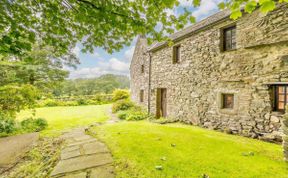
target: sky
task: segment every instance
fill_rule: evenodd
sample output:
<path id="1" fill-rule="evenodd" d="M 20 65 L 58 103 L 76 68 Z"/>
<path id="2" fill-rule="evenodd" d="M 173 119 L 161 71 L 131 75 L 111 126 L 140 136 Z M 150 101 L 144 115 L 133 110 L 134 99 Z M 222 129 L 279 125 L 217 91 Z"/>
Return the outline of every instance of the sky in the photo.
<path id="1" fill-rule="evenodd" d="M 77 44 L 73 51 L 79 58 L 81 64 L 77 66 L 77 69 L 69 69 L 70 73 L 69 79 L 84 78 L 93 78 L 98 77 L 105 74 L 110 74 L 125 75 L 129 77 L 129 70 L 130 64 L 133 54 L 135 47 L 136 41 L 136 37 L 130 46 L 126 46 L 121 50 L 112 54 L 109 54 L 104 50 L 100 48 L 95 48 L 93 53 L 82 53 L 81 50 L 82 47 L 81 44 Z M 183 11 L 183 7 L 188 8 L 193 11 L 193 15 L 195 16 L 197 21 L 201 20 L 217 12 L 218 10 L 218 4 L 223 0 L 202 0 L 201 5 L 197 8 L 192 8 L 191 4 L 192 0 L 180 0 L 180 7 L 176 8 L 173 10 L 169 10 L 169 13 L 177 15 Z"/>

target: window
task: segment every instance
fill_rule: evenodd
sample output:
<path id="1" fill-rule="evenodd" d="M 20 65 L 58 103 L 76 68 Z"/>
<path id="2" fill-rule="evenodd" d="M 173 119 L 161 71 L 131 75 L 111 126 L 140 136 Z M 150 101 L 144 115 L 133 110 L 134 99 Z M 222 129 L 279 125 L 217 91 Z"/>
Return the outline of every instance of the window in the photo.
<path id="1" fill-rule="evenodd" d="M 273 110 L 276 111 L 284 112 L 285 111 L 285 107 L 288 102 L 288 85 L 274 85 L 276 86 L 272 86 L 272 102 Z"/>
<path id="2" fill-rule="evenodd" d="M 222 94 L 222 108 L 225 109 L 233 109 L 234 105 L 234 94 Z"/>
<path id="3" fill-rule="evenodd" d="M 145 69 L 144 65 L 141 65 L 141 73 L 144 73 Z"/>
<path id="4" fill-rule="evenodd" d="M 173 64 L 181 62 L 180 61 L 180 45 L 176 46 L 174 46 L 173 49 Z"/>
<path id="5" fill-rule="evenodd" d="M 236 26 L 232 26 L 234 27 L 230 27 L 223 30 L 223 51 L 227 51 L 231 50 L 236 49 Z"/>
<path id="6" fill-rule="evenodd" d="M 144 102 L 144 90 L 140 90 L 140 102 Z"/>

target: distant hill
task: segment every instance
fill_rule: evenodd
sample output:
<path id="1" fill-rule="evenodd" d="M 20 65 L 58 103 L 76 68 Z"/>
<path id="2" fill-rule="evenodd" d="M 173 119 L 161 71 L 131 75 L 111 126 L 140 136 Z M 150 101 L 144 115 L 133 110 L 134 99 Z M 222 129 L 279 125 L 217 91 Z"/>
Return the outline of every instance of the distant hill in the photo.
<path id="1" fill-rule="evenodd" d="M 66 80 L 61 86 L 54 90 L 53 94 L 56 96 L 61 96 L 67 95 L 71 96 L 72 95 L 92 95 L 101 93 L 105 93 L 108 94 L 113 92 L 116 88 L 127 89 L 130 87 L 130 81 L 128 77 L 127 76 L 110 74 L 106 74 L 101 76 L 97 78 L 86 79 L 82 79 Z"/>

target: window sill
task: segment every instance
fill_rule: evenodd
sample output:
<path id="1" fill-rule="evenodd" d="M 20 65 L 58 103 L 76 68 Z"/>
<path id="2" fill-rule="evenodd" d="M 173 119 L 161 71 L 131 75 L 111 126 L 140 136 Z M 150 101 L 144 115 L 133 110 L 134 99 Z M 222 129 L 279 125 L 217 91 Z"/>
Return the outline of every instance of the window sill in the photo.
<path id="1" fill-rule="evenodd" d="M 227 50 L 223 50 L 220 52 L 224 53 L 227 53 L 235 51 L 237 51 L 237 48 L 233 49 Z"/>
<path id="2" fill-rule="evenodd" d="M 273 116 L 283 116 L 285 113 L 286 112 L 276 111 L 272 111 L 271 114 Z"/>
<path id="3" fill-rule="evenodd" d="M 238 112 L 234 109 L 225 108 L 221 108 L 219 111 L 221 112 L 219 113 L 225 114 L 236 115 L 237 113 Z"/>

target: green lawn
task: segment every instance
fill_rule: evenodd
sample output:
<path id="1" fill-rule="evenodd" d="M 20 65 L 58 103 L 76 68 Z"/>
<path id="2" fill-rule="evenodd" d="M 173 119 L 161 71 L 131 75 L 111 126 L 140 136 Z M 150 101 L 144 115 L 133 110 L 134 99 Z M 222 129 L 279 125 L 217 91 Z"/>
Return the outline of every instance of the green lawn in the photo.
<path id="1" fill-rule="evenodd" d="M 245 178 L 284 178 L 288 177 L 288 167 L 283 160 L 282 149 L 280 145 L 273 144 L 238 136 L 229 135 L 222 133 L 191 126 L 179 124 L 160 125 L 147 122 L 122 122 L 115 124 L 107 124 L 92 128 L 92 134 L 104 141 L 110 148 L 114 157 L 116 166 L 117 177 L 170 178 L 194 178 L 202 177 L 204 173 L 212 178 L 236 178 L 240 177 Z M 156 170 L 155 166 L 162 166 L 163 170 Z M 174 144 L 177 146 L 170 146 Z"/>
<path id="2" fill-rule="evenodd" d="M 64 130 L 75 127 L 81 126 L 85 126 L 93 123 L 106 121 L 108 118 L 107 111 L 111 105 L 89 105 L 87 106 L 83 106 L 61 107 L 53 107 L 37 108 L 35 117 L 39 117 L 44 118 L 48 121 L 48 128 L 44 130 L 41 134 L 45 136 L 58 136 Z M 20 120 L 32 116 L 32 112 L 28 110 L 20 112 L 17 118 Z"/>

